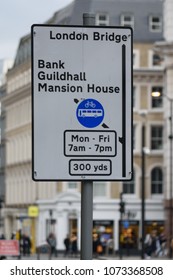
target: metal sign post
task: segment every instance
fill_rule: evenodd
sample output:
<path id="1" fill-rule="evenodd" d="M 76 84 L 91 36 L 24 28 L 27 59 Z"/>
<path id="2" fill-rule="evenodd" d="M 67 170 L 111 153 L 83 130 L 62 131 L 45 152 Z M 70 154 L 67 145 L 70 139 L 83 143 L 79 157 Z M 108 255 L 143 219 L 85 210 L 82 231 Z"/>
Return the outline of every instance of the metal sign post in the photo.
<path id="1" fill-rule="evenodd" d="M 92 242 L 93 220 L 93 181 L 82 181 L 81 184 L 81 260 L 90 260 L 92 259 L 93 249 Z M 83 24 L 84 26 L 91 25 L 95 25 L 95 16 L 90 14 L 83 14 Z"/>

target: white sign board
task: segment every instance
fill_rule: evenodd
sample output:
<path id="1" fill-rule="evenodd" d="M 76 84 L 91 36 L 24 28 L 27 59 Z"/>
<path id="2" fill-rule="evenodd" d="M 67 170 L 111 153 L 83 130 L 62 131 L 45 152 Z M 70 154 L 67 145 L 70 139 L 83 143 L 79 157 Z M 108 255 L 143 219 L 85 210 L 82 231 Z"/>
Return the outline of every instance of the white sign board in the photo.
<path id="1" fill-rule="evenodd" d="M 101 27 L 32 25 L 32 110 L 33 123 L 32 127 L 33 133 L 33 180 L 39 180 L 130 180 L 132 176 L 132 32 L 131 28 L 119 27 Z"/>

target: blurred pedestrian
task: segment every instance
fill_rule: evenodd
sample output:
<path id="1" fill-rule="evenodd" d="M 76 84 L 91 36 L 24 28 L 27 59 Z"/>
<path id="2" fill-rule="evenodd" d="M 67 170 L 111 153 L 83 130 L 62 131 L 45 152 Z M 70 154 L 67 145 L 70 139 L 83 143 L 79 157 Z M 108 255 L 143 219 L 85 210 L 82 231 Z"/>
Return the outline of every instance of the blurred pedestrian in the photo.
<path id="1" fill-rule="evenodd" d="M 158 239 L 157 232 L 156 230 L 153 230 L 151 234 L 152 241 L 151 246 L 151 255 L 154 254 L 156 254 L 157 248 L 157 244 L 159 247 L 158 243 Z"/>
<path id="2" fill-rule="evenodd" d="M 94 235 L 93 233 L 93 251 L 94 257 L 97 257 L 98 256 L 97 247 L 99 242 L 98 235 L 96 232 Z"/>
<path id="3" fill-rule="evenodd" d="M 103 253 L 103 248 L 102 243 L 99 239 L 98 241 L 97 248 L 97 253 L 98 255 L 102 255 Z"/>
<path id="4" fill-rule="evenodd" d="M 12 232 L 11 236 L 11 240 L 13 240 L 17 237 L 16 236 L 15 232 Z"/>
<path id="5" fill-rule="evenodd" d="M 22 231 L 20 228 L 16 233 L 16 240 L 20 241 L 19 242 L 20 251 L 20 255 L 22 255 L 23 251 L 23 241 L 22 234 L 23 236 Z"/>
<path id="6" fill-rule="evenodd" d="M 157 245 L 157 233 L 154 229 L 151 233 L 152 234 L 147 234 L 145 240 L 145 242 L 144 242 L 146 246 L 145 249 L 145 258 L 147 259 L 151 258 L 152 255 L 156 253 Z"/>
<path id="7" fill-rule="evenodd" d="M 56 258 L 57 256 L 57 249 L 56 248 L 57 244 L 55 235 L 52 233 L 50 233 L 47 239 L 47 241 L 50 247 L 50 258 L 53 254 Z"/>
<path id="8" fill-rule="evenodd" d="M 70 240 L 71 244 L 71 252 L 72 256 L 77 257 L 77 236 L 74 234 L 73 233 Z"/>
<path id="9" fill-rule="evenodd" d="M 5 240 L 6 239 L 4 234 L 1 234 L 0 238 L 1 240 Z"/>
<path id="10" fill-rule="evenodd" d="M 157 244 L 157 248 L 156 255 L 159 256 L 166 256 L 167 254 L 166 244 L 167 240 L 166 236 L 164 232 L 161 232 L 158 238 L 159 243 L 160 245 L 160 249 L 158 245 Z"/>
<path id="11" fill-rule="evenodd" d="M 147 234 L 146 234 L 144 243 L 145 247 L 145 258 L 147 259 L 151 257 L 151 247 L 152 241 L 151 234 L 149 233 Z"/>
<path id="12" fill-rule="evenodd" d="M 31 246 L 31 241 L 29 236 L 25 234 L 24 233 L 22 238 L 23 240 L 23 255 L 25 256 L 26 255 L 30 256 Z"/>
<path id="13" fill-rule="evenodd" d="M 173 239 L 172 237 L 170 245 L 171 254 L 172 256 L 173 248 Z"/>
<path id="14" fill-rule="evenodd" d="M 65 239 L 64 238 L 65 251 L 64 256 L 68 256 L 70 251 L 70 238 L 68 233 Z"/>
<path id="15" fill-rule="evenodd" d="M 1 234 L 0 236 L 0 240 L 5 240 L 6 239 L 4 234 Z M 6 259 L 6 257 L 4 256 L 0 256 L 0 260 Z"/>

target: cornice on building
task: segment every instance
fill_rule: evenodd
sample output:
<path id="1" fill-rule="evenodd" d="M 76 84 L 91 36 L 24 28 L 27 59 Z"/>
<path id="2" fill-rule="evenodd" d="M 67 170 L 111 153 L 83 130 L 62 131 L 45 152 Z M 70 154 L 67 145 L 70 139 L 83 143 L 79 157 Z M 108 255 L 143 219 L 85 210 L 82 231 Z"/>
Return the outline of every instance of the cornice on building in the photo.
<path id="1" fill-rule="evenodd" d="M 154 46 L 154 51 L 159 54 L 166 55 L 173 55 L 173 41 L 159 41 L 155 43 Z"/>
<path id="2" fill-rule="evenodd" d="M 163 82 L 164 70 L 163 68 L 159 69 L 140 68 L 138 69 L 134 69 L 133 72 L 133 77 L 135 82 L 143 82 L 148 83 L 152 81 L 152 82 L 157 83 L 157 82 L 161 83 Z"/>
<path id="3" fill-rule="evenodd" d="M 3 106 L 8 106 L 13 104 L 18 101 L 19 101 L 24 98 L 30 96 L 31 96 L 31 84 L 27 84 L 27 85 L 16 90 L 9 94 L 6 94 L 2 99 Z"/>

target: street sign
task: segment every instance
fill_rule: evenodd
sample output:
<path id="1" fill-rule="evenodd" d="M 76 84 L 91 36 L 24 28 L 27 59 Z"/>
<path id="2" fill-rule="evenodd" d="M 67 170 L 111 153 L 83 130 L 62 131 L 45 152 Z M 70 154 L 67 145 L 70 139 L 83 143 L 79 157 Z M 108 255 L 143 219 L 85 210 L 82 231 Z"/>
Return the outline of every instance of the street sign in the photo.
<path id="1" fill-rule="evenodd" d="M 33 206 L 29 206 L 28 209 L 28 217 L 35 218 L 39 216 L 39 210 L 38 206 L 32 205 Z"/>
<path id="2" fill-rule="evenodd" d="M 19 248 L 19 241 L 17 240 L 0 240 L 0 255 L 3 256 L 18 256 L 20 255 Z"/>
<path id="3" fill-rule="evenodd" d="M 32 118 L 33 146 L 33 180 L 43 180 L 130 180 L 132 176 L 132 30 L 128 27 L 55 26 L 51 25 L 32 25 Z"/>

